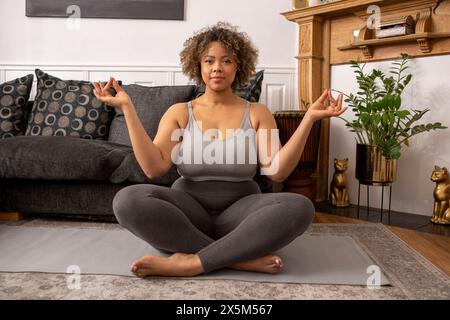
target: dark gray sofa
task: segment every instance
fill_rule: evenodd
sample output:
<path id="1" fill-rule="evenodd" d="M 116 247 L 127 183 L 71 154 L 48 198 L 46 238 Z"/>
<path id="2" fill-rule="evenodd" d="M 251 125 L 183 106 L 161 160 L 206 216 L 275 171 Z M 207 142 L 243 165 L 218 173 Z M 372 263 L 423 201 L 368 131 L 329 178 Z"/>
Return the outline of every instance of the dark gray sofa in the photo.
<path id="1" fill-rule="evenodd" d="M 170 187 L 179 176 L 174 165 L 163 177 L 151 181 L 143 172 L 134 157 L 123 114 L 117 110 L 110 127 L 108 140 L 94 140 L 65 136 L 17 136 L 0 140 L 0 212 L 19 212 L 27 214 L 45 214 L 65 216 L 82 217 L 90 219 L 113 220 L 112 201 L 117 191 L 126 186 L 138 183 L 151 183 Z M 144 127 L 151 138 L 155 136 L 160 118 L 173 103 L 194 98 L 196 94 L 196 86 L 161 87 L 151 88 L 135 85 L 123 86 L 132 98 Z M 258 172 L 253 179 L 261 186 L 262 192 L 273 192 L 273 184 Z M 30 113 L 33 102 L 28 102 L 27 108 Z M 178 95 L 177 91 L 181 90 L 184 94 Z"/>

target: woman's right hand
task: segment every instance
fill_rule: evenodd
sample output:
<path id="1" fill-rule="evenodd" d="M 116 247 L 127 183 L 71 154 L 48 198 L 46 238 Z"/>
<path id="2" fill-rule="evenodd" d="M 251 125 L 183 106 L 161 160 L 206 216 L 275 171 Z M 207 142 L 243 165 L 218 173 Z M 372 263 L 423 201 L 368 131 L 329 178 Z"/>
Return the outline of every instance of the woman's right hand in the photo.
<path id="1" fill-rule="evenodd" d="M 124 111 L 124 108 L 128 108 L 133 105 L 131 99 L 129 96 L 120 86 L 115 79 L 111 77 L 107 84 L 103 85 L 101 82 L 93 83 L 94 87 L 94 93 L 97 99 L 113 107 L 118 108 Z M 114 97 L 109 90 L 112 85 L 116 92 Z"/>

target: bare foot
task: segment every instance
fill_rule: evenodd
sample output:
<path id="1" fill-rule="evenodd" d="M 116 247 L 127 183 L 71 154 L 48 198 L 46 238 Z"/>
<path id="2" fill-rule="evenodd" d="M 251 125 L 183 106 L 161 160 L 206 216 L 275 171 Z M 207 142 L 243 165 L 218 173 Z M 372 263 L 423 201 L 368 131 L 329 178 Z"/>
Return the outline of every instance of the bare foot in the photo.
<path id="1" fill-rule="evenodd" d="M 149 275 L 162 276 L 194 276 L 203 273 L 203 269 L 199 258 L 196 254 L 175 253 L 169 257 L 145 256 L 134 262 L 131 266 L 131 271 L 137 276 L 142 278 Z"/>
<path id="2" fill-rule="evenodd" d="M 233 269 L 248 271 L 253 271 L 274 274 L 280 272 L 282 267 L 283 267 L 283 263 L 280 257 L 273 255 L 265 255 L 267 256 L 260 257 L 255 259 L 237 263 L 231 266 L 232 270 Z"/>

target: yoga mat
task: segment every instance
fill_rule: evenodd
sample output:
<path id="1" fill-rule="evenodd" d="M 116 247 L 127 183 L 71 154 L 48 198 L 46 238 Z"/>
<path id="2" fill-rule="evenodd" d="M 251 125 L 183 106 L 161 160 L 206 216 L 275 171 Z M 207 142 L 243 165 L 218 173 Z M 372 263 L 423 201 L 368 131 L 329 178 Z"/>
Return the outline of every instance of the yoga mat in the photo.
<path id="1" fill-rule="evenodd" d="M 28 227 L 0 225 L 0 272 L 27 272 L 72 273 L 77 270 L 82 274 L 97 274 L 134 276 L 130 270 L 131 263 L 144 255 L 168 256 L 124 229 L 112 230 L 104 230 L 84 228 Z M 191 279 L 226 279 L 263 282 L 359 285 L 379 284 L 368 279 L 379 279 L 380 285 L 388 285 L 389 281 L 382 272 L 378 273 L 375 264 L 350 236 L 319 235 L 302 235 L 285 247 L 275 253 L 283 259 L 284 265 L 282 271 L 276 275 L 252 272 L 224 269 L 197 276 Z"/>

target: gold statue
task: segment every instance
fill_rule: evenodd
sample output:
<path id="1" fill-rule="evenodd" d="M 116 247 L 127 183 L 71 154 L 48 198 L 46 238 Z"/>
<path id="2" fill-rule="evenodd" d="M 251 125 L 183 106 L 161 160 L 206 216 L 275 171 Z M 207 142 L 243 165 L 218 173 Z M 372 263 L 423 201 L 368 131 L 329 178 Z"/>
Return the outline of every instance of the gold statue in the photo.
<path id="1" fill-rule="evenodd" d="M 342 207 L 349 207 L 349 201 L 348 190 L 346 184 L 346 179 L 345 172 L 347 169 L 348 161 L 348 157 L 347 159 L 341 160 L 334 159 L 334 166 L 335 170 L 332 181 L 330 187 L 330 201 L 333 206 Z"/>
<path id="2" fill-rule="evenodd" d="M 435 199 L 433 216 L 431 218 L 431 222 L 439 224 L 450 224 L 450 184 L 449 175 L 448 171 L 446 167 L 441 168 L 435 165 L 435 169 L 432 173 L 431 180 L 437 183 L 433 193 Z"/>

